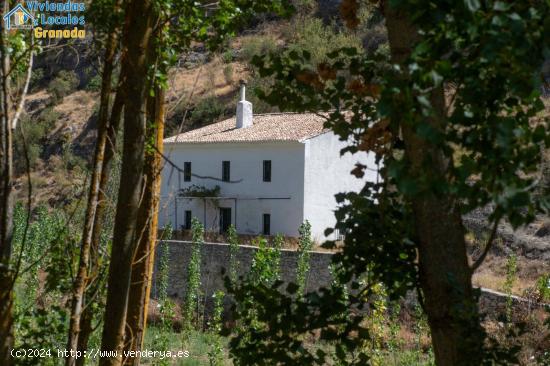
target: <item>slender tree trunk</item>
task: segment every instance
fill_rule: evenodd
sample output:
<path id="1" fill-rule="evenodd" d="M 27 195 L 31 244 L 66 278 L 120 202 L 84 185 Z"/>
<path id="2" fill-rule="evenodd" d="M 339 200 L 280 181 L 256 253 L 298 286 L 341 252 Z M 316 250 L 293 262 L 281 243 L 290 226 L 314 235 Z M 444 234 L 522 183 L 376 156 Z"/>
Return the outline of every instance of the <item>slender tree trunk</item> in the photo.
<path id="1" fill-rule="evenodd" d="M 101 350 L 115 352 L 111 357 L 103 357 L 100 361 L 101 366 L 121 365 L 131 274 L 132 261 L 135 250 L 135 237 L 138 213 L 142 194 L 146 118 L 145 114 L 146 100 L 149 83 L 148 78 L 148 65 L 146 52 L 152 39 L 154 11 L 151 0 L 135 0 L 128 3 L 126 10 L 125 29 L 123 45 L 124 51 L 122 62 L 122 86 L 124 94 L 124 137 L 122 165 L 109 272 L 107 296 Z"/>
<path id="2" fill-rule="evenodd" d="M 154 260 L 157 235 L 157 223 L 160 188 L 160 180 L 161 162 L 160 155 L 154 150 L 149 150 L 146 155 L 145 175 L 146 187 L 138 218 L 138 230 L 136 234 L 139 243 L 134 258 L 134 262 L 132 266 L 132 278 L 129 299 L 127 321 L 129 331 L 126 335 L 125 349 L 137 351 L 141 349 L 145 332 L 151 283 L 153 272 Z M 148 110 L 149 120 L 155 122 L 148 126 L 147 141 L 155 141 L 155 149 L 161 152 L 163 148 L 164 114 L 164 90 L 158 87 Z M 127 359 L 125 364 L 135 366 L 140 364 L 139 357 Z"/>
<path id="3" fill-rule="evenodd" d="M 99 262 L 101 238 L 104 227 L 105 218 L 107 206 L 107 199 L 106 192 L 109 182 L 112 165 L 112 160 L 115 154 L 116 148 L 116 139 L 119 128 L 123 106 L 123 100 L 121 91 L 117 91 L 113 105 L 108 129 L 98 195 L 96 211 L 91 243 L 90 256 L 90 274 L 88 280 L 89 284 L 99 279 Z M 83 309 L 81 317 L 82 321 L 81 330 L 78 341 L 78 350 L 83 352 L 88 349 L 88 343 L 92 330 L 92 322 L 94 317 L 93 310 L 89 307 L 92 295 L 94 297 L 93 293 L 86 293 L 84 303 L 87 305 Z M 80 358 L 76 360 L 76 366 L 84 366 L 86 358 Z"/>
<path id="4" fill-rule="evenodd" d="M 91 181 L 86 212 L 85 217 L 80 254 L 79 266 L 73 288 L 73 294 L 67 346 L 67 350 L 77 350 L 79 337 L 81 316 L 84 303 L 84 296 L 86 287 L 89 283 L 88 279 L 88 275 L 90 268 L 90 254 L 93 230 L 96 217 L 96 212 L 100 187 L 100 179 L 103 168 L 105 149 L 108 131 L 109 112 L 111 97 L 111 91 L 112 77 L 118 41 L 117 32 L 111 32 L 108 39 L 106 47 L 103 73 L 98 124 L 98 135 L 96 143 Z M 76 362 L 76 358 L 70 353 L 65 362 L 66 366 L 74 366 Z"/>
<path id="5" fill-rule="evenodd" d="M 0 267 L 0 364 L 9 366 L 13 363 L 10 353 L 14 343 L 13 326 L 13 273 L 10 267 L 13 233 L 13 140 L 10 118 L 10 87 L 8 73 L 10 60 L 9 56 L 5 51 L 7 47 L 7 33 L 3 26 L 0 32 L 0 60 L 1 66 L 0 107 L 1 111 L 0 152 Z M 0 18 L 8 8 L 8 1 L 3 1 Z"/>
<path id="6" fill-rule="evenodd" d="M 476 299 L 472 288 L 470 268 L 468 262 L 459 202 L 452 196 L 442 196 L 427 192 L 412 199 L 412 204 L 419 243 L 420 284 L 424 298 L 424 309 L 428 317 L 436 363 L 440 366 L 471 365 L 479 365 L 484 337 L 480 324 Z M 412 166 L 413 171 L 425 171 L 424 162 L 431 161 L 431 175 L 444 179 L 448 169 L 449 162 L 441 148 L 419 137 L 414 127 L 405 120 L 401 120 L 402 133 L 405 144 L 405 154 Z M 386 0 L 385 11 L 392 61 L 401 65 L 408 58 L 419 36 L 406 15 L 390 7 Z M 442 129 L 445 122 L 445 101 L 442 87 L 432 93 L 431 101 L 437 116 L 427 120 L 434 128 Z"/>

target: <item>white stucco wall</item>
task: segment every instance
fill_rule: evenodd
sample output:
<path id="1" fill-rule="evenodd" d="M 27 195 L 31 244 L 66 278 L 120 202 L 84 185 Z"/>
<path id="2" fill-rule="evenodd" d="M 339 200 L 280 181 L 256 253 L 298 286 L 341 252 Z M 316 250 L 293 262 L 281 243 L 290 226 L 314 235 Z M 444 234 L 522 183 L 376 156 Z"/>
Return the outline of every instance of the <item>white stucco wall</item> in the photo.
<path id="1" fill-rule="evenodd" d="M 341 157 L 340 152 L 348 142 L 341 141 L 331 131 L 305 141 L 305 169 L 304 173 L 305 179 L 304 217 L 312 224 L 312 235 L 314 240 L 320 243 L 329 239 L 334 239 L 334 234 L 327 238 L 324 234 L 325 229 L 334 227 L 336 220 L 334 215 L 337 205 L 334 195 L 341 192 L 359 191 L 364 186 L 365 180 L 376 181 L 377 173 L 368 169 L 365 175 L 361 180 L 349 174 L 358 162 L 372 169 L 377 169 L 374 160 L 374 154 L 361 152 L 355 154 L 347 153 Z"/>
<path id="2" fill-rule="evenodd" d="M 259 234 L 262 229 L 262 214 L 271 213 L 271 230 L 273 234 L 279 232 L 296 237 L 298 227 L 303 219 L 304 185 L 304 144 L 296 142 L 278 142 L 276 143 L 222 143 L 200 144 L 168 144 L 165 149 L 165 154 L 182 169 L 186 161 L 191 161 L 193 174 L 216 177 L 221 180 L 222 170 L 222 161 L 231 161 L 231 180 L 240 182 L 230 183 L 209 179 L 201 179 L 193 176 L 190 182 L 184 182 L 184 177 L 168 164 L 164 166 L 162 177 L 159 223 L 162 227 L 169 221 L 177 228 L 184 224 L 184 210 L 191 210 L 194 216 L 204 223 L 204 203 L 202 199 L 176 199 L 178 188 L 185 188 L 193 184 L 210 188 L 220 185 L 222 197 L 237 198 L 236 222 L 237 232 L 245 234 Z M 205 227 L 209 230 L 218 230 L 219 216 L 219 207 L 232 207 L 232 222 L 235 223 L 235 199 L 228 199 L 207 204 Z M 272 182 L 263 182 L 263 160 L 272 160 Z"/>

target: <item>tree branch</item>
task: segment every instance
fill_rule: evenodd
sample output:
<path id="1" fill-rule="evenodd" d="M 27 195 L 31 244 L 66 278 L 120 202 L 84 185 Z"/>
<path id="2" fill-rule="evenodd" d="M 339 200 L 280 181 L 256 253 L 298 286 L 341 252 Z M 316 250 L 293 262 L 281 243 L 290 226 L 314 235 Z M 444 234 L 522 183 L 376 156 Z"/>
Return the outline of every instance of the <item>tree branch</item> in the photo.
<path id="1" fill-rule="evenodd" d="M 483 252 L 479 258 L 474 262 L 470 268 L 472 273 L 476 271 L 483 262 L 491 249 L 497 232 L 499 221 L 500 223 L 500 217 L 499 217 L 495 219 L 490 235 Z"/>
<path id="2" fill-rule="evenodd" d="M 34 38 L 31 33 L 31 43 L 26 77 L 25 82 L 15 114 L 11 123 L 11 129 L 15 130 L 19 119 L 21 114 L 23 110 L 32 74 L 33 63 L 34 45 Z"/>

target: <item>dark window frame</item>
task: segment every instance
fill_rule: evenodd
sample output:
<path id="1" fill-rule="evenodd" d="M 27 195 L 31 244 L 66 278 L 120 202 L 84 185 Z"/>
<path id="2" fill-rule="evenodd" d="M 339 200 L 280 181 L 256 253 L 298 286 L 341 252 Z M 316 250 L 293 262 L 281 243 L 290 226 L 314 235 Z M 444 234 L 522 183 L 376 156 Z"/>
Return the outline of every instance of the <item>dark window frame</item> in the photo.
<path id="1" fill-rule="evenodd" d="M 267 213 L 264 213 L 262 216 L 262 235 L 270 236 L 271 234 L 271 214 Z"/>
<path id="2" fill-rule="evenodd" d="M 184 180 L 185 182 L 189 182 L 191 181 L 192 173 L 192 163 L 190 162 L 184 162 Z"/>
<path id="3" fill-rule="evenodd" d="M 270 160 L 263 160 L 263 181 L 266 182 L 271 182 L 272 178 L 272 161 Z"/>
<path id="4" fill-rule="evenodd" d="M 232 224 L 232 218 L 233 212 L 231 207 L 219 207 L 220 221 L 219 226 L 219 230 L 221 234 L 225 234 L 229 228 Z M 227 217 L 223 214 L 228 213 Z M 227 223 L 227 220 L 224 219 L 229 219 Z"/>
<path id="5" fill-rule="evenodd" d="M 229 182 L 230 180 L 230 174 L 231 166 L 230 161 L 222 161 L 222 181 Z"/>
<path id="6" fill-rule="evenodd" d="M 192 217 L 192 211 L 190 210 L 185 210 L 184 217 L 185 222 L 184 223 L 184 227 L 186 230 L 190 230 L 191 229 Z"/>

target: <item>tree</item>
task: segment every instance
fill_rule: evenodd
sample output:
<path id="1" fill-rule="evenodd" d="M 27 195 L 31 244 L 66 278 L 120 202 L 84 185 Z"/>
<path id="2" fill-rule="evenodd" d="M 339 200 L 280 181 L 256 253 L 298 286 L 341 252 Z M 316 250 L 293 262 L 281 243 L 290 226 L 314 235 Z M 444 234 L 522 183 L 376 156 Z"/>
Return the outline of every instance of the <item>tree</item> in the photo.
<path id="1" fill-rule="evenodd" d="M 154 96 L 149 98 L 148 108 L 149 120 L 146 133 L 149 141 L 154 141 L 154 146 L 146 151 L 145 164 L 145 187 L 144 194 L 138 217 L 138 227 L 143 229 L 137 233 L 138 246 L 133 259 L 132 270 L 132 278 L 129 299 L 127 320 L 129 332 L 126 336 L 125 349 L 136 351 L 141 349 L 145 332 L 153 271 L 158 229 L 157 211 L 158 212 L 160 189 L 160 175 L 162 167 L 160 154 L 163 150 L 163 144 L 165 112 L 165 94 L 163 89 L 157 88 Z M 135 358 L 129 357 L 125 363 L 131 365 L 139 365 L 139 356 Z"/>
<path id="2" fill-rule="evenodd" d="M 499 221 L 505 218 L 515 227 L 529 223 L 537 212 L 549 212 L 549 200 L 532 198 L 543 146 L 549 147 L 548 118 L 533 124 L 532 118 L 544 108 L 537 90 L 541 81 L 535 78 L 543 60 L 543 50 L 548 48 L 548 3 L 477 1 L 380 1 L 389 38 L 390 58 L 380 51 L 370 55 L 351 47 L 330 53 L 329 61 L 309 68 L 310 53 L 292 51 L 253 60 L 262 76 L 274 76 L 277 81 L 270 91 L 261 96 L 270 103 L 295 111 L 329 111 L 326 125 L 351 144 L 343 152 L 372 151 L 382 163 L 383 183 L 367 183 L 360 193 L 341 194 L 336 197 L 343 207 L 337 212 L 338 230 L 347 232 L 344 249 L 334 257 L 339 282 L 352 284 L 347 306 L 337 299 L 342 295 L 337 288 L 324 289 L 320 294 L 308 294 L 304 300 L 294 300 L 272 288 L 258 288 L 256 300 L 268 311 L 259 311 L 259 320 L 269 324 L 268 330 L 254 335 L 255 342 L 247 344 L 236 338 L 232 339 L 233 355 L 237 361 L 249 364 L 279 360 L 304 364 L 325 362 L 326 353 L 313 354 L 295 345 L 302 342 L 301 334 L 321 329 L 324 338 L 336 342 L 337 356 L 342 362 L 365 364 L 369 355 L 356 356 L 362 339 L 369 339 L 368 330 L 361 326 L 362 315 L 348 313 L 347 307 L 367 308 L 363 301 L 378 283 L 383 283 L 391 300 L 415 288 L 429 322 L 437 365 L 469 365 L 500 360 L 504 354 L 486 344 L 477 305 L 477 292 L 472 288 L 471 277 L 490 249 Z M 491 234 L 484 253 L 469 266 L 461 215 L 486 204 L 493 208 Z M 340 8 L 345 24 L 353 29 L 358 26 L 359 1 L 343 1 Z M 245 285 L 235 290 L 237 302 L 250 289 Z M 366 167 L 359 165 L 351 173 L 362 178 Z M 357 280 L 368 273 L 367 284 Z"/>
<path id="3" fill-rule="evenodd" d="M 91 284 L 89 275 L 92 271 L 91 263 L 95 261 L 90 258 L 94 236 L 94 225 L 98 226 L 98 216 L 103 214 L 98 210 L 100 192 L 105 190 L 106 180 L 102 186 L 102 176 L 104 171 L 108 171 L 109 160 L 105 159 L 107 149 L 109 149 L 107 142 L 109 133 L 109 110 L 111 102 L 112 80 L 118 46 L 118 31 L 112 27 L 106 45 L 104 65 L 103 69 L 98 124 L 98 136 L 95 151 L 87 205 L 85 216 L 80 254 L 79 265 L 73 288 L 70 324 L 69 327 L 67 349 L 72 350 L 79 350 L 79 339 L 81 327 L 82 313 L 85 306 L 85 290 Z M 67 366 L 74 366 L 77 361 L 72 352 L 65 360 Z M 113 13 L 118 14 L 121 4 L 120 0 L 114 4 Z M 92 320 L 89 312 L 85 318 Z M 91 254 L 97 255 L 97 251 Z"/>
<path id="4" fill-rule="evenodd" d="M 12 364 L 10 353 L 14 341 L 13 328 L 13 287 L 19 268 L 12 266 L 13 218 L 14 207 L 13 194 L 14 190 L 13 169 L 13 135 L 24 107 L 32 71 L 34 48 L 34 43 L 31 34 L 28 42 L 23 34 L 11 35 L 3 25 L 0 30 L 0 68 L 1 72 L 0 89 L 0 242 L 0 363 L 8 366 Z M 2 1 L 0 15 L 3 16 L 9 9 L 9 1 Z M 24 77 L 20 88 L 13 88 L 11 81 Z"/>
<path id="5" fill-rule="evenodd" d="M 124 102 L 124 137 L 121 176 L 116 213 L 108 283 L 107 299 L 101 348 L 105 351 L 114 351 L 117 355 L 110 357 L 105 357 L 100 360 L 100 365 L 120 365 L 122 361 L 122 347 L 124 339 L 127 308 L 131 275 L 131 267 L 135 249 L 134 236 L 136 232 L 139 207 L 143 186 L 143 173 L 145 142 L 145 104 L 150 83 L 147 79 L 149 64 L 146 51 L 152 42 L 153 28 L 158 15 L 152 1 L 131 1 L 127 3 L 123 40 L 124 51 L 121 63 L 122 86 Z"/>

